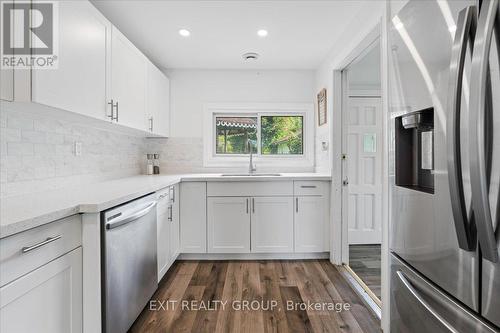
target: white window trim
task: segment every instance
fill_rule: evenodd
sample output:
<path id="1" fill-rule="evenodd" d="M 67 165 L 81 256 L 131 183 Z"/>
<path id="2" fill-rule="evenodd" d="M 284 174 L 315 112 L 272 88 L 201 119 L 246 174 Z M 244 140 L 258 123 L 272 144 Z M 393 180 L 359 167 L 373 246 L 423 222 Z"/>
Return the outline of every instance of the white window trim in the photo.
<path id="1" fill-rule="evenodd" d="M 249 159 L 248 155 L 216 155 L 215 146 L 215 129 L 214 116 L 220 114 L 226 114 L 236 116 L 243 116 L 251 114 L 279 115 L 294 114 L 303 116 L 303 155 L 254 155 L 254 162 L 257 166 L 272 167 L 290 167 L 292 162 L 294 167 L 314 167 L 314 108 L 312 104 L 306 103 L 210 103 L 204 105 L 203 134 L 203 166 L 208 167 L 248 167 Z M 260 118 L 258 122 L 260 125 Z M 260 146 L 258 150 L 260 153 Z"/>

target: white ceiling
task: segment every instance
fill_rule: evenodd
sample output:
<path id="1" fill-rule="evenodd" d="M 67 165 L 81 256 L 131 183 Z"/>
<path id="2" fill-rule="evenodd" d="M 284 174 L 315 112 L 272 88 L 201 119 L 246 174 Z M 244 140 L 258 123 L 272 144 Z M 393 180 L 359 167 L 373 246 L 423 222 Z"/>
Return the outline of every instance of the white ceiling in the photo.
<path id="1" fill-rule="evenodd" d="M 352 18 L 360 11 L 364 4 L 373 0 L 289 1 L 285 0 L 265 1 L 241 1 L 237 0 L 215 1 L 210 0 L 192 1 L 183 1 L 153 0 L 143 1 L 93 0 L 94 5 L 157 65 L 164 68 L 251 69 L 315 69 L 327 55 Z M 248 52 L 257 52 L 261 57 L 254 63 L 245 62 L 242 58 L 242 54 Z M 178 30 L 182 28 L 190 30 L 191 36 L 187 38 L 180 37 Z M 270 32 L 266 38 L 257 37 L 257 29 L 266 29 Z"/>

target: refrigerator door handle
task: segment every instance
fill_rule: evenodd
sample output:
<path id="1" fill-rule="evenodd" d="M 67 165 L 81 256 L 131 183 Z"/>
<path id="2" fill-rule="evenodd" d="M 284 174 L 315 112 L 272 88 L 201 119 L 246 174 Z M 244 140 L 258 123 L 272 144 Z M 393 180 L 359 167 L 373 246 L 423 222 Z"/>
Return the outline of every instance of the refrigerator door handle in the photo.
<path id="1" fill-rule="evenodd" d="M 471 228 L 471 222 L 468 218 L 464 194 L 461 161 L 460 128 L 460 121 L 462 90 L 462 84 L 465 61 L 467 53 L 467 45 L 473 46 L 477 23 L 477 12 L 475 6 L 470 6 L 460 11 L 454 41 L 452 47 L 452 53 L 450 67 L 450 78 L 449 97 L 450 103 L 449 116 L 447 120 L 447 158 L 449 186 L 451 203 L 455 226 L 459 247 L 464 250 L 469 251 L 473 250 L 474 246 L 474 239 Z"/>
<path id="2" fill-rule="evenodd" d="M 489 93 L 491 86 L 489 78 L 489 57 L 494 29 L 499 19 L 499 0 L 492 0 L 484 3 L 479 17 L 477 33 L 474 45 L 474 51 L 472 61 L 470 113 L 470 166 L 473 207 L 479 242 L 484 258 L 492 262 L 498 262 L 498 253 L 492 221 L 491 209 L 489 201 L 489 182 L 491 139 L 490 141 L 491 131 L 486 126 L 490 122 L 486 121 L 491 110 L 491 97 Z"/>
<path id="3" fill-rule="evenodd" d="M 401 282 L 409 291 L 416 300 L 435 318 L 452 333 L 460 333 L 449 323 L 430 306 L 423 298 L 407 279 L 403 272 L 398 270 L 396 273 Z"/>

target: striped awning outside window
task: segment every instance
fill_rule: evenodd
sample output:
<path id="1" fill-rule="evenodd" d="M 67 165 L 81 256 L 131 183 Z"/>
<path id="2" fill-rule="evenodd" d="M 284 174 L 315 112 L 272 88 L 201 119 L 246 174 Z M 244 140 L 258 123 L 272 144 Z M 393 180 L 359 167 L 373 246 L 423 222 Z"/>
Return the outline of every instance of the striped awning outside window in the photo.
<path id="1" fill-rule="evenodd" d="M 216 125 L 219 126 L 227 127 L 242 128 L 255 128 L 257 127 L 256 120 L 255 118 L 237 117 L 217 117 L 216 120 Z"/>

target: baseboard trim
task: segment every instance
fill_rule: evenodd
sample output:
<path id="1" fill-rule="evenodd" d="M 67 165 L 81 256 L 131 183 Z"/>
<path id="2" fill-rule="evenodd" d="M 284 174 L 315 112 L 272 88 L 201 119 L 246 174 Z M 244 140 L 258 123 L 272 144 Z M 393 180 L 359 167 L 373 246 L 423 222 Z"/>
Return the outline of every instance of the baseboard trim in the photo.
<path id="1" fill-rule="evenodd" d="M 205 253 L 185 253 L 179 255 L 178 260 L 294 260 L 317 259 L 329 259 L 329 252 L 319 252 L 317 253 L 229 253 L 225 254 Z"/>

